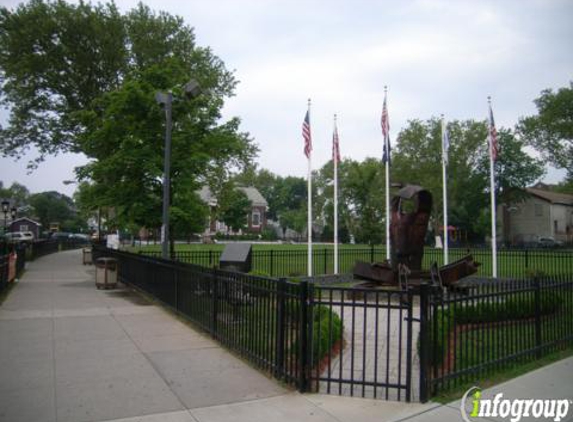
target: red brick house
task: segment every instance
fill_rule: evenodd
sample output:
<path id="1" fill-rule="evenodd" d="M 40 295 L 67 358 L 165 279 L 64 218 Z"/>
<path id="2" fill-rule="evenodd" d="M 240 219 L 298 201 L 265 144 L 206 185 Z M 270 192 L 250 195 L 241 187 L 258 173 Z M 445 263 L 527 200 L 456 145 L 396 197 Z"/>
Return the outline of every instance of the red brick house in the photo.
<path id="1" fill-rule="evenodd" d="M 267 223 L 266 214 L 268 207 L 268 203 L 256 188 L 252 187 L 236 187 L 240 190 L 243 191 L 251 203 L 251 211 L 247 216 L 247 231 L 253 233 L 261 233 L 265 228 Z M 210 207 L 210 216 L 214 216 L 217 205 L 217 199 L 208 187 L 206 186 L 197 192 L 202 201 Z M 206 233 L 212 235 L 218 233 L 228 233 L 229 229 L 224 223 L 210 217 Z"/>

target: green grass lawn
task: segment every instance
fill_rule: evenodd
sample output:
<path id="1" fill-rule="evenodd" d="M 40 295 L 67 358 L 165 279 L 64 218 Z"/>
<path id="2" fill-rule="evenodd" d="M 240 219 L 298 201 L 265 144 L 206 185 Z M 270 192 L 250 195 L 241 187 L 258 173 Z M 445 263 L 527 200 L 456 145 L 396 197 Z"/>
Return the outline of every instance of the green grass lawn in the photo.
<path id="1" fill-rule="evenodd" d="M 552 250 L 500 250 L 498 254 L 498 277 L 522 278 L 533 275 L 573 274 L 573 250 Z M 299 276 L 307 274 L 307 244 L 261 244 L 253 243 L 253 270 L 258 273 L 271 275 L 277 277 Z M 382 262 L 386 257 L 385 248 L 381 246 L 357 245 L 344 244 L 339 246 L 339 273 L 351 273 L 356 260 Z M 224 244 L 176 244 L 176 253 L 180 254 L 180 259 L 185 262 L 211 267 L 218 265 L 219 256 L 225 246 Z M 313 248 L 313 275 L 332 274 L 334 270 L 334 249 L 333 245 L 315 244 Z M 470 249 L 475 261 L 481 263 L 477 275 L 488 277 L 492 275 L 492 253 L 486 249 Z M 443 265 L 443 250 L 425 247 L 422 269 L 429 269 L 433 262 Z M 162 249 L 158 243 L 139 247 L 129 248 L 130 251 L 143 253 L 150 252 L 157 253 Z M 467 248 L 452 248 L 449 254 L 451 262 L 461 258 L 467 254 Z"/>
<path id="2" fill-rule="evenodd" d="M 434 377 L 445 376 L 437 385 L 438 392 L 449 397 L 451 392 L 462 391 L 469 385 L 473 385 L 477 382 L 505 376 L 528 366 L 530 362 L 555 353 L 570 353 L 573 349 L 571 330 L 573 326 L 573 292 L 569 283 L 557 288 L 543 289 L 540 294 L 539 310 L 540 314 L 539 325 L 535 322 L 535 298 L 533 292 L 523 292 L 517 291 L 502 299 L 485 296 L 480 299 L 449 303 L 449 307 L 438 310 L 431 321 L 432 342 L 433 346 L 432 373 Z"/>

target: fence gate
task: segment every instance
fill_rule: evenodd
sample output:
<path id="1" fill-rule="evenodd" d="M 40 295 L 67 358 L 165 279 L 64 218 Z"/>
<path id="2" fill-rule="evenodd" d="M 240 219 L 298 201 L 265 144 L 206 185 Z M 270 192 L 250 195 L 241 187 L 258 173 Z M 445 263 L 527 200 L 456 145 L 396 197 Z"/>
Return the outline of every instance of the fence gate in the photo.
<path id="1" fill-rule="evenodd" d="M 323 286 L 312 290 L 309 296 L 310 319 L 309 323 L 310 329 L 310 387 L 313 391 L 330 394 L 409 401 L 418 399 L 417 383 L 412 384 L 412 379 L 418 380 L 418 358 L 414 359 L 417 334 L 420 324 L 413 324 L 414 298 L 411 291 L 405 292 Z"/>

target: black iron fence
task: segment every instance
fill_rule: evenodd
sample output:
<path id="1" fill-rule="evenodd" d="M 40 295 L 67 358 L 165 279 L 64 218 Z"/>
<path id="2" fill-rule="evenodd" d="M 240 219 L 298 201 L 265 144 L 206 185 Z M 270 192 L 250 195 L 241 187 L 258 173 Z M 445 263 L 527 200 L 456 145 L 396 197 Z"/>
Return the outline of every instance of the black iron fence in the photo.
<path id="1" fill-rule="evenodd" d="M 412 293 L 361 290 L 329 287 L 322 288 L 306 282 L 294 283 L 285 280 L 230 272 L 119 251 L 115 251 L 95 246 L 94 259 L 104 255 L 119 259 L 119 280 L 146 292 L 191 320 L 227 346 L 277 378 L 297 387 L 300 391 L 317 391 L 369 397 L 384 397 L 396 400 L 412 400 Z"/>
<path id="2" fill-rule="evenodd" d="M 103 255 L 119 259 L 119 280 L 142 290 L 192 321 L 225 345 L 276 377 L 304 391 L 308 389 L 310 371 L 308 358 L 310 349 L 307 325 L 309 287 L 307 283 L 295 284 L 285 280 L 241 274 L 119 251 L 94 246 L 94 260 Z"/>
<path id="3" fill-rule="evenodd" d="M 321 286 L 306 282 L 296 283 L 281 279 L 229 272 L 206 267 L 95 247 L 94 258 L 103 254 L 119 259 L 119 280 L 145 291 L 197 324 L 221 342 L 268 372 L 303 391 L 403 400 L 426 400 L 440 392 L 475 384 L 491 375 L 550 353 L 573 346 L 573 270 L 567 275 L 538 276 L 519 279 L 475 279 L 472 284 L 445 291 L 425 284 L 415 291 L 408 291 Z M 529 251 L 528 257 L 533 263 L 536 255 L 553 254 L 557 251 Z M 564 273 L 570 264 L 566 263 L 557 270 Z"/>
<path id="4" fill-rule="evenodd" d="M 443 391 L 473 385 L 478 380 L 487 379 L 493 372 L 502 371 L 541 357 L 549 353 L 569 348 L 573 345 L 573 275 L 492 282 L 488 280 L 461 291 L 432 291 L 429 286 L 424 286 L 421 293 L 421 325 L 420 348 L 421 376 L 421 397 L 425 399 Z"/>
<path id="5" fill-rule="evenodd" d="M 418 391 L 412 380 L 417 371 L 413 364 L 413 343 L 418 326 L 414 327 L 414 295 L 412 290 L 403 292 L 397 291 L 334 287 L 326 287 L 315 288 L 312 302 L 314 319 L 320 322 L 313 331 L 314 345 L 324 345 L 324 353 L 313 353 L 312 376 L 314 391 L 330 394 L 411 401 L 418 398 Z"/>
<path id="6" fill-rule="evenodd" d="M 498 277 L 517 278 L 548 275 L 573 274 L 573 250 L 557 249 L 500 249 L 497 254 L 498 264 Z M 252 255 L 254 271 L 274 277 L 288 277 L 306 275 L 308 267 L 308 255 L 304 248 L 290 249 L 282 247 L 278 249 L 254 249 Z M 339 273 L 351 273 L 356 261 L 372 262 L 382 262 L 386 256 L 385 248 L 374 246 L 369 247 L 342 247 L 339 251 Z M 455 248 L 449 250 L 449 262 L 460 259 L 469 253 L 481 264 L 478 270 L 479 276 L 492 276 L 492 261 L 491 250 L 486 248 Z M 221 250 L 197 250 L 195 251 L 176 251 L 174 260 L 212 268 L 218 266 Z M 334 270 L 334 251 L 333 247 L 317 246 L 313 249 L 313 275 L 333 274 Z M 433 262 L 444 265 L 443 249 L 425 248 L 422 268 L 429 269 Z M 161 252 L 157 251 L 143 250 L 139 252 L 148 256 L 161 257 Z"/>
<path id="7" fill-rule="evenodd" d="M 90 246 L 90 242 L 79 239 L 40 239 L 26 246 L 29 251 L 29 257 L 33 260 L 42 256 L 60 251 L 66 250 L 77 249 L 83 247 Z"/>

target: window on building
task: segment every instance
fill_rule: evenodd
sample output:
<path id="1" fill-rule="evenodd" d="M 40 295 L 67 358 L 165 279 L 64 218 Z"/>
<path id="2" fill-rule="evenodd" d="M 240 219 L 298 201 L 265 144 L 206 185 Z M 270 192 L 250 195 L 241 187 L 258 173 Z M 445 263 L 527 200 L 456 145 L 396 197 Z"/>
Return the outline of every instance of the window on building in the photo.
<path id="1" fill-rule="evenodd" d="M 261 216 L 259 211 L 253 211 L 252 216 L 252 225 L 253 227 L 257 227 L 261 225 Z"/>
<path id="2" fill-rule="evenodd" d="M 20 231 L 29 231 L 29 226 L 26 224 L 21 224 L 20 227 Z"/>
<path id="3" fill-rule="evenodd" d="M 543 216 L 543 205 L 541 204 L 535 204 L 535 216 Z"/>

